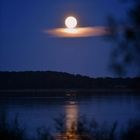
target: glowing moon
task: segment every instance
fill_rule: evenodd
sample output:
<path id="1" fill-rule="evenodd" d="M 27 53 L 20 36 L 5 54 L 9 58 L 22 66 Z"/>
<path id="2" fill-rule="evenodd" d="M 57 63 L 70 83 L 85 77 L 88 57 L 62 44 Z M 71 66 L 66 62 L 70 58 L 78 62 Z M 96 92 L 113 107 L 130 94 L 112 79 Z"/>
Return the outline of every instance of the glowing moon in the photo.
<path id="1" fill-rule="evenodd" d="M 66 28 L 56 28 L 48 30 L 45 30 L 44 32 L 49 34 L 50 35 L 54 37 L 60 37 L 64 38 L 65 37 L 70 38 L 74 37 L 72 38 L 85 37 L 101 36 L 102 36 L 110 34 L 110 32 L 108 28 L 103 26 L 86 27 L 77 27 L 77 22 L 78 22 L 76 18 L 72 16 L 70 16 L 65 19 L 65 24 Z"/>
<path id="2" fill-rule="evenodd" d="M 65 20 L 65 24 L 68 29 L 74 29 L 77 25 L 77 19 L 75 17 L 69 16 L 71 17 L 67 17 Z"/>

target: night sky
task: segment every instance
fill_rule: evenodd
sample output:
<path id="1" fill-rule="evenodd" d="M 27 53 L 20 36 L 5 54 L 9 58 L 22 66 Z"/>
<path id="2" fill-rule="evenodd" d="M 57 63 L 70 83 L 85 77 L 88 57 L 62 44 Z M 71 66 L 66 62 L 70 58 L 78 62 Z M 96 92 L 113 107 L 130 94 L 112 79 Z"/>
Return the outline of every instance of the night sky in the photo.
<path id="1" fill-rule="evenodd" d="M 75 16 L 78 20 L 78 24 L 80 27 L 93 26 L 105 26 L 106 22 L 106 16 L 112 15 L 118 19 L 123 19 L 126 14 L 126 9 L 130 6 L 122 4 L 119 0 L 0 0 L 0 66 L 0 71 L 48 71 L 46 70 L 55 71 L 66 72 L 74 74 L 79 74 L 97 77 L 106 76 L 113 76 L 112 72 L 109 69 L 109 65 L 110 53 L 114 46 L 108 42 L 102 37 L 73 38 L 64 38 L 50 37 L 42 31 L 49 29 L 58 28 L 65 28 L 64 22 L 65 18 L 70 15 Z M 127 76 L 135 75 L 134 72 Z"/>

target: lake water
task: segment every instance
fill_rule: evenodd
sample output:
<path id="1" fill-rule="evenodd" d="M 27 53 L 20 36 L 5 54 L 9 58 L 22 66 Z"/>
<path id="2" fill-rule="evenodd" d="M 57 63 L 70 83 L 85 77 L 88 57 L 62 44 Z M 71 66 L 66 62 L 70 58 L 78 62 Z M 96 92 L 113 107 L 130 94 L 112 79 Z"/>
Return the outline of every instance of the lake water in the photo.
<path id="1" fill-rule="evenodd" d="M 133 119 L 140 118 L 140 96 L 134 95 L 130 93 L 128 94 L 124 92 L 123 94 L 115 93 L 117 94 L 111 93 L 113 94 L 103 95 L 98 95 L 96 94 L 92 96 L 88 97 L 70 97 L 64 98 L 66 97 L 48 98 L 43 97 L 25 98 L 16 98 L 0 100 L 0 107 L 3 111 L 4 108 L 7 112 L 9 119 L 10 120 L 14 119 L 17 114 L 19 119 L 19 120 L 22 126 L 26 128 L 27 132 L 31 134 L 32 135 L 36 133 L 36 129 L 40 127 L 45 127 L 55 133 L 55 124 L 54 119 L 64 117 L 67 129 L 69 129 L 73 121 L 77 121 L 80 116 L 85 116 L 88 120 L 92 120 L 92 119 L 96 120 L 99 124 L 101 124 L 105 122 L 109 124 L 113 124 L 116 120 L 118 122 L 118 126 L 119 128 L 123 127 L 127 124 L 128 120 Z"/>

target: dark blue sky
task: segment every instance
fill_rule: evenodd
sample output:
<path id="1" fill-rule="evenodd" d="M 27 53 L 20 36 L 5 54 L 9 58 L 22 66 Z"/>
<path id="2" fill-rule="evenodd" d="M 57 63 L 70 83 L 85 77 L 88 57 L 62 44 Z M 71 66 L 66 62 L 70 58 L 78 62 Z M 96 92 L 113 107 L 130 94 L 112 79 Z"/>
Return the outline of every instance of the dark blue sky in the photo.
<path id="1" fill-rule="evenodd" d="M 42 32 L 46 29 L 59 28 L 64 27 L 64 20 L 67 16 L 72 15 L 78 18 L 79 26 L 105 26 L 106 17 L 111 14 L 117 18 L 124 18 L 126 13 L 127 6 L 120 3 L 119 0 L 1 0 L 0 3 L 0 69 L 2 71 L 8 71 L 45 70 L 61 71 L 70 73 L 87 75 L 92 76 L 112 76 L 112 73 L 110 72 L 108 67 L 109 63 L 109 56 L 113 45 L 103 39 L 103 37 L 77 38 L 56 38 L 50 37 Z"/>

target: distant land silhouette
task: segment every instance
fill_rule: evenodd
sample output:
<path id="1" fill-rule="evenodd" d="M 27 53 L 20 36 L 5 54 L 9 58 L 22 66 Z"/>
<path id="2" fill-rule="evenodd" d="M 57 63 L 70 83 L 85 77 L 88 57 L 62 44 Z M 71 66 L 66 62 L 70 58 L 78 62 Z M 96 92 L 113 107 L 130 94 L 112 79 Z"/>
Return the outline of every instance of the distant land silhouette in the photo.
<path id="1" fill-rule="evenodd" d="M 131 89 L 140 90 L 140 77 L 132 78 L 108 78 L 110 77 L 102 78 L 93 78 L 86 76 L 76 75 L 63 72 L 58 72 L 48 71 L 42 72 L 44 71 L 35 71 L 37 72 L 30 71 L 26 71 L 24 72 L 0 72 L 0 90 L 18 90 L 33 89 L 37 90 L 38 89 Z"/>

